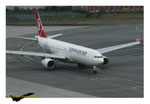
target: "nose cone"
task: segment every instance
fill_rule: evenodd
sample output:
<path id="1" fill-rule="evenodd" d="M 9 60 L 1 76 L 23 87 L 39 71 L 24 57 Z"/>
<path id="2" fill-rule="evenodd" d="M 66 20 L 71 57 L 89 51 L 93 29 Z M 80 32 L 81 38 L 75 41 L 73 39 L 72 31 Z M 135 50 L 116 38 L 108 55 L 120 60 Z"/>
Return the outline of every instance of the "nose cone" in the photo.
<path id="1" fill-rule="evenodd" d="M 103 60 L 103 65 L 104 65 L 108 64 L 109 60 L 107 57 L 105 57 L 103 58 L 104 62 Z"/>
<path id="2" fill-rule="evenodd" d="M 104 61 L 104 59 L 102 58 L 100 58 L 96 60 L 97 62 L 97 66 L 99 66 L 103 65 Z"/>
<path id="3" fill-rule="evenodd" d="M 104 57 L 105 58 L 101 58 L 97 60 L 98 63 L 96 64 L 100 65 L 104 65 L 108 64 L 109 61 L 108 58 Z"/>

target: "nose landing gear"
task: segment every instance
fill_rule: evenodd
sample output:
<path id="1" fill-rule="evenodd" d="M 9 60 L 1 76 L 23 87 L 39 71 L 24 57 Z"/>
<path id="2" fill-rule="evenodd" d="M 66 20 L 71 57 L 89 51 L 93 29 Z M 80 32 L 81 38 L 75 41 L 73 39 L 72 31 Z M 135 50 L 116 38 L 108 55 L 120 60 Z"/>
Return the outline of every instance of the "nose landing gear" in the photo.
<path id="1" fill-rule="evenodd" d="M 93 73 L 93 74 L 97 74 L 97 70 L 99 70 L 101 68 L 97 66 L 93 66 L 93 71 L 92 69 Z"/>

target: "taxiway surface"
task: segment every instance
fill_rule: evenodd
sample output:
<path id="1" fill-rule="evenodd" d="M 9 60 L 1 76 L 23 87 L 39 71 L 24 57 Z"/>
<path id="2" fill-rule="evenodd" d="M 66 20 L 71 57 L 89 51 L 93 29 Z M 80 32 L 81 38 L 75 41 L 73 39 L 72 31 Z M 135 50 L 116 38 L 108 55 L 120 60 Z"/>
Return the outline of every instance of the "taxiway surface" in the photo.
<path id="1" fill-rule="evenodd" d="M 56 69 L 52 70 L 45 69 L 40 63 L 41 59 L 36 57 L 22 56 L 6 55 L 6 95 L 14 95 L 26 93 L 30 92 L 34 92 L 36 97 L 143 97 L 143 51 L 143 41 L 142 44 L 135 46 L 115 51 L 103 55 L 109 57 L 109 64 L 100 68 L 103 70 L 98 71 L 98 74 L 94 75 L 91 72 L 89 68 L 79 69 L 76 64 L 63 63 L 56 61 L 56 65 L 57 65 Z M 53 35 L 59 33 L 64 34 L 56 39 L 76 44 L 84 46 L 95 49 L 101 48 L 109 46 L 121 44 L 134 41 L 140 36 L 143 40 L 143 22 L 133 22 L 131 23 L 118 24 L 108 25 L 102 25 L 90 26 L 82 27 L 82 26 L 74 28 L 68 28 L 62 29 L 59 27 L 60 29 L 48 31 L 48 28 L 52 27 L 47 27 L 46 35 Z M 12 36 L 18 36 L 18 33 L 15 35 L 16 26 L 12 27 L 6 27 L 7 34 L 6 43 L 6 49 L 9 50 L 32 51 L 42 51 L 37 42 L 28 40 L 18 39 Z M 27 32 L 22 32 L 18 29 L 16 30 L 22 33 L 20 36 L 29 37 L 33 37 L 38 33 L 33 33 L 33 31 L 36 31 L 36 28 L 33 30 L 28 27 Z M 24 29 L 27 27 L 21 27 Z"/>

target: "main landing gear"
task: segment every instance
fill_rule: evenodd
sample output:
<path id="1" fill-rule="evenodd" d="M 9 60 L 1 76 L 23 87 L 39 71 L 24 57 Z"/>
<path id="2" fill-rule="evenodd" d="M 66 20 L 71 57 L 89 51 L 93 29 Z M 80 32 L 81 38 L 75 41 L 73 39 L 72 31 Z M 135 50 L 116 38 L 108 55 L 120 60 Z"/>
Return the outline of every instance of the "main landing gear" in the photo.
<path id="1" fill-rule="evenodd" d="M 93 74 L 97 74 L 97 70 L 101 69 L 97 66 L 93 66 L 93 71 L 92 69 L 93 73 Z"/>

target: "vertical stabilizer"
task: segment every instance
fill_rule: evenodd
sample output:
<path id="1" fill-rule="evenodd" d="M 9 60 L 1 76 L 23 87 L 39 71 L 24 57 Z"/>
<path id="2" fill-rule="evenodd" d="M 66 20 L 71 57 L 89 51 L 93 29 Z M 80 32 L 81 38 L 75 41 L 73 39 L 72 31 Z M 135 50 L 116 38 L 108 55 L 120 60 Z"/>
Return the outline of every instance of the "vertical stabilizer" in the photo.
<path id="1" fill-rule="evenodd" d="M 36 22 L 37 26 L 38 34 L 40 37 L 47 38 L 47 37 L 44 31 L 41 20 L 40 21 L 40 17 L 38 11 L 36 9 L 35 13 L 36 17 Z"/>

